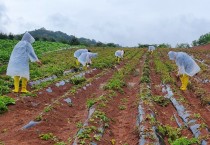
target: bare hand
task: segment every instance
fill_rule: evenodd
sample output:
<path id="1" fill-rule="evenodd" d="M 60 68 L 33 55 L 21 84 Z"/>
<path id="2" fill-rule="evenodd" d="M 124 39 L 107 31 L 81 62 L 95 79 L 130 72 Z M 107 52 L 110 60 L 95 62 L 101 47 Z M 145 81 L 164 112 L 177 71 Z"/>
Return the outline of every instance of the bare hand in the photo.
<path id="1" fill-rule="evenodd" d="M 36 62 L 40 67 L 42 64 L 43 63 L 39 60 L 37 60 Z"/>

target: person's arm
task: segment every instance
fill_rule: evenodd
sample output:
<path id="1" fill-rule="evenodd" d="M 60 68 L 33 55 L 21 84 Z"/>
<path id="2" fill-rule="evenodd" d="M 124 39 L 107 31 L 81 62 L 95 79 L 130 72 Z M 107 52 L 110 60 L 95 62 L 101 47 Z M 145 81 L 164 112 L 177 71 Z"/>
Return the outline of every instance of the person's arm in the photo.
<path id="1" fill-rule="evenodd" d="M 38 58 L 34 51 L 33 47 L 30 45 L 29 44 L 28 51 L 29 49 L 29 54 L 28 54 L 31 61 L 31 62 L 35 62 L 40 65 L 42 64 L 40 60 Z"/>

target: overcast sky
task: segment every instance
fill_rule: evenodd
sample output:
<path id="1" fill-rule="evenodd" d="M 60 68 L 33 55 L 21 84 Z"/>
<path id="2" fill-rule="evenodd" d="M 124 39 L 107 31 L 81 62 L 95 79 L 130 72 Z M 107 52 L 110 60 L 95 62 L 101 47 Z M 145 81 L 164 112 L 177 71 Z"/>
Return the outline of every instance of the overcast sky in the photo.
<path id="1" fill-rule="evenodd" d="M 64 32 L 70 35 L 92 39 L 106 43 L 110 42 L 117 43 L 123 46 L 137 46 L 138 43 L 145 44 L 153 44 L 168 43 L 174 46 L 178 43 L 187 43 L 191 44 L 193 40 L 197 40 L 202 35 L 210 32 L 210 0 L 0 0 L 0 31 L 6 33 L 11 32 L 15 34 L 24 33 L 24 32 L 45 27 L 47 30 L 60 31 Z"/>

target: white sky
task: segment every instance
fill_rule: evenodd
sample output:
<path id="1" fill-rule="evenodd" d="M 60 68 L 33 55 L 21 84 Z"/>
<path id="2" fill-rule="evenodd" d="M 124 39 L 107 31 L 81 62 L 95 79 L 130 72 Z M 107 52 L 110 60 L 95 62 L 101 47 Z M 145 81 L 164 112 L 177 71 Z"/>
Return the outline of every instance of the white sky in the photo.
<path id="1" fill-rule="evenodd" d="M 210 32 L 210 0 L 0 0 L 0 31 L 7 33 L 11 32 L 15 34 L 24 33 L 24 32 L 45 27 L 47 30 L 60 31 L 64 32 L 70 35 L 74 35 L 77 37 L 83 37 L 106 43 L 110 42 L 117 43 L 123 46 L 137 46 L 138 43 L 145 44 L 151 44 L 168 43 L 174 46 L 178 43 L 187 43 L 191 44 L 193 40 L 197 40 L 202 35 Z"/>

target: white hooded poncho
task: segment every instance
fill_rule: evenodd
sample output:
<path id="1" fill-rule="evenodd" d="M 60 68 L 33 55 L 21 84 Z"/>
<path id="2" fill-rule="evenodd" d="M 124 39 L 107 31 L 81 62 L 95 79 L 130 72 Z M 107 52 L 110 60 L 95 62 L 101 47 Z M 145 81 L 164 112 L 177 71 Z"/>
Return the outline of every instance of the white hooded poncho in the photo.
<path id="1" fill-rule="evenodd" d="M 98 54 L 97 53 L 85 52 L 83 53 L 79 56 L 78 61 L 84 66 L 86 66 L 86 64 L 91 63 L 91 59 L 97 57 Z"/>
<path id="2" fill-rule="evenodd" d="M 74 53 L 74 57 L 76 58 L 79 58 L 80 55 L 85 52 L 88 52 L 88 49 L 78 49 L 80 50 L 76 50 Z"/>
<path id="3" fill-rule="evenodd" d="M 123 58 L 124 52 L 123 50 L 118 50 L 115 52 L 115 56 L 121 58 Z"/>
<path id="4" fill-rule="evenodd" d="M 171 51 L 168 53 L 170 60 L 175 60 L 177 67 L 178 65 L 179 72 L 177 73 L 182 74 L 186 74 L 190 76 L 193 76 L 200 71 L 200 67 L 197 64 L 193 59 L 193 58 L 186 53 L 184 52 L 175 52 Z"/>
<path id="5" fill-rule="evenodd" d="M 154 51 L 155 49 L 155 47 L 153 46 L 149 46 L 148 49 L 148 51 Z"/>
<path id="6" fill-rule="evenodd" d="M 12 77 L 17 76 L 23 77 L 29 80 L 29 59 L 33 62 L 37 61 L 38 59 L 31 44 L 36 40 L 27 32 L 23 35 L 23 36 L 21 41 L 16 44 L 14 48 L 10 57 L 9 63 L 7 69 L 7 75 Z"/>

